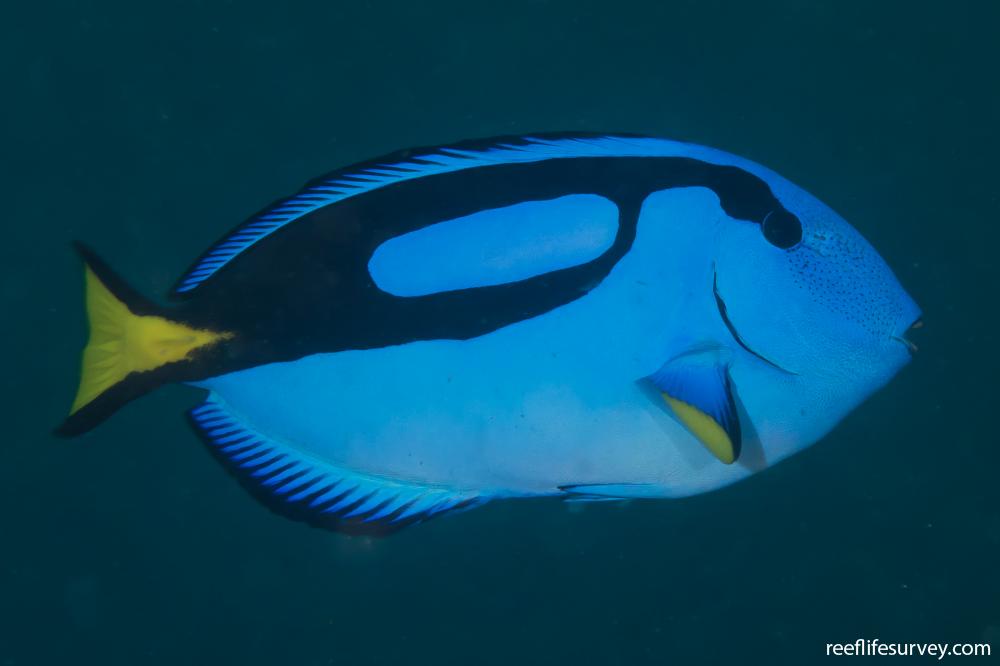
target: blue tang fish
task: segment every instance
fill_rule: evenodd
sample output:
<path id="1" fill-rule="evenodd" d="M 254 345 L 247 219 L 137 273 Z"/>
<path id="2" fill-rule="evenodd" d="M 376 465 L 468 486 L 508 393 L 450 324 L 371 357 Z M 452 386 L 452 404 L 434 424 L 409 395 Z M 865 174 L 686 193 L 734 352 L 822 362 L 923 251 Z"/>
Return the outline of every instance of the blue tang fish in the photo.
<path id="1" fill-rule="evenodd" d="M 814 443 L 907 364 L 915 347 L 906 337 L 921 313 L 875 250 L 835 212 L 782 177 L 750 161 L 711 148 L 649 137 L 554 134 L 489 140 L 405 151 L 331 173 L 253 216 L 204 253 L 177 283 L 168 308 L 144 299 L 82 245 L 90 332 L 77 397 L 58 433 L 69 436 L 88 431 L 124 404 L 166 383 L 181 382 L 207 390 L 207 399 L 190 411 L 190 420 L 214 454 L 254 495 L 287 516 L 349 533 L 381 533 L 500 498 L 552 496 L 581 500 L 682 497 L 738 481 Z"/>

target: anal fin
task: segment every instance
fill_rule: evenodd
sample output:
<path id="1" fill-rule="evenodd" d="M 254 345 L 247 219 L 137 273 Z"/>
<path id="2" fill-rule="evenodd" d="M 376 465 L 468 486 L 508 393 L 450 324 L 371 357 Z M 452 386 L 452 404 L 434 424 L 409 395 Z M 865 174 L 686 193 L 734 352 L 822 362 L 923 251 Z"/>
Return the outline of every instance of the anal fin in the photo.
<path id="1" fill-rule="evenodd" d="M 421 485 L 348 470 L 311 456 L 258 432 L 229 411 L 221 400 L 212 395 L 209 400 L 189 411 L 190 420 L 213 454 L 252 494 L 277 513 L 312 525 L 350 534 L 384 535 L 442 514 L 474 507 L 490 499 L 479 492 Z"/>
<path id="2" fill-rule="evenodd" d="M 662 489 L 655 485 L 642 483 L 609 483 L 605 484 L 572 484 L 559 486 L 559 490 L 565 493 L 564 500 L 574 502 L 624 501 L 633 499 L 654 498 L 662 496 Z"/>

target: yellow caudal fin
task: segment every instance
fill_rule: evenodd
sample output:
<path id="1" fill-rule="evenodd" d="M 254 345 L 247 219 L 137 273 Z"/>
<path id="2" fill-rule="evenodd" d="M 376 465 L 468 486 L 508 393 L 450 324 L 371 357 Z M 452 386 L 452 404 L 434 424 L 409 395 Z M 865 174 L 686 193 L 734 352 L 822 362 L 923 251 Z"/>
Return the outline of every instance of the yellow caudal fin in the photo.
<path id="1" fill-rule="evenodd" d="M 131 291 L 92 254 L 84 248 L 80 248 L 85 260 L 86 311 L 90 329 L 89 340 L 83 352 L 80 383 L 67 420 L 60 430 L 64 434 L 75 434 L 87 429 L 122 404 L 153 388 L 153 382 L 143 381 L 141 389 L 128 391 L 101 410 L 107 413 L 95 419 L 84 419 L 94 423 L 74 425 L 73 420 L 89 406 L 127 379 L 181 361 L 190 360 L 196 351 L 232 337 L 232 333 L 198 329 L 156 314 L 145 314 L 155 309 Z"/>

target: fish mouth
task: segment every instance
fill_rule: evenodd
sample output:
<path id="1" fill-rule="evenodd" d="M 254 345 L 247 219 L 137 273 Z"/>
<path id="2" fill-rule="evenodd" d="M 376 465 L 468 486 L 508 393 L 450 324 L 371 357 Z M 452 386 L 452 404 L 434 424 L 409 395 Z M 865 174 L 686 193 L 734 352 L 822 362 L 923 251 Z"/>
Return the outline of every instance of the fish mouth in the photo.
<path id="1" fill-rule="evenodd" d="M 922 317 L 918 317 L 901 335 L 890 335 L 891 339 L 898 342 L 906 347 L 912 358 L 919 350 L 918 346 L 906 336 L 910 333 L 915 330 L 922 328 L 924 324 Z"/>
<path id="2" fill-rule="evenodd" d="M 799 374 L 784 368 L 751 348 L 744 340 L 729 317 L 726 305 L 718 289 L 717 276 L 717 271 L 713 270 L 713 292 L 716 304 L 721 318 L 726 327 L 735 341 L 745 350 L 755 357 L 769 365 L 788 374 Z"/>

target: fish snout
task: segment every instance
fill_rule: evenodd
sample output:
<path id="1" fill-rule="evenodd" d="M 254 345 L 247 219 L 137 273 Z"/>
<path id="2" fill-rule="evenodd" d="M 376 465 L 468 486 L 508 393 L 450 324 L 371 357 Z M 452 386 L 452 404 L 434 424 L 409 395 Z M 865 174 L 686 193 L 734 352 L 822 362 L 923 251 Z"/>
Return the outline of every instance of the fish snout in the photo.
<path id="1" fill-rule="evenodd" d="M 911 356 L 915 354 L 919 349 L 917 345 L 908 337 L 915 331 L 922 328 L 924 324 L 922 316 L 918 314 L 918 316 L 902 330 L 890 336 L 893 340 L 902 344 L 907 348 Z"/>

